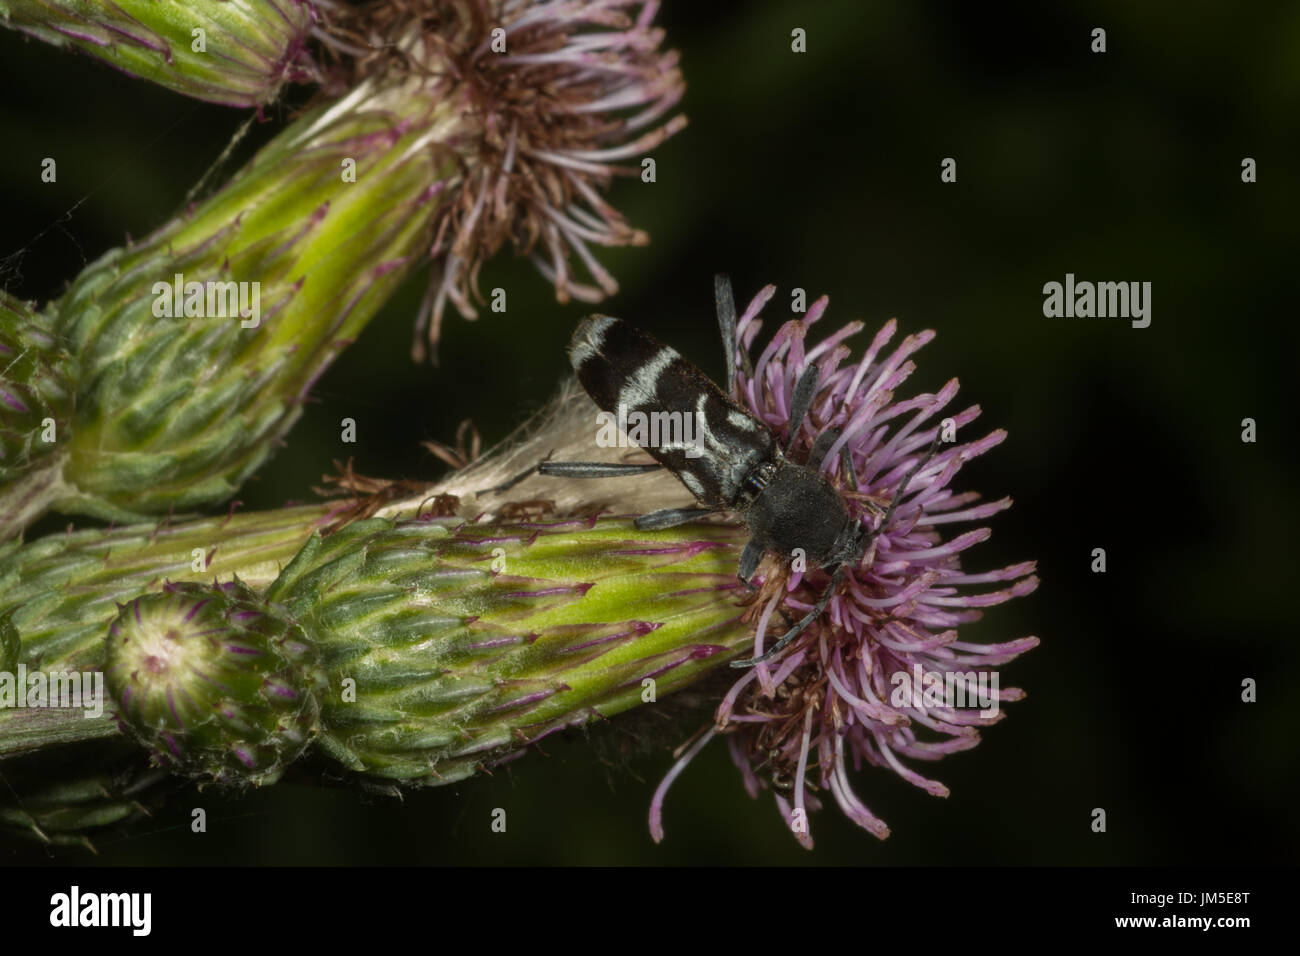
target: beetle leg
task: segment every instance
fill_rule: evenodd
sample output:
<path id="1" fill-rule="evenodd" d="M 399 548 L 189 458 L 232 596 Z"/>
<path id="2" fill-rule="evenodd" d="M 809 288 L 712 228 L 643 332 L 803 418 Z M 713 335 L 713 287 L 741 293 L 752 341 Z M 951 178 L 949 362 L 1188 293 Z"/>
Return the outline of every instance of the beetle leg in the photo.
<path id="1" fill-rule="evenodd" d="M 742 552 L 739 562 L 737 577 L 749 590 L 757 590 L 751 582 L 765 553 L 765 549 L 752 538 L 746 545 Z"/>
<path id="2" fill-rule="evenodd" d="M 602 478 L 630 476 L 648 473 L 662 468 L 661 464 L 622 464 L 602 462 L 569 462 L 544 460 L 498 486 L 483 490 L 480 494 L 496 494 L 511 489 L 536 472 L 544 476 L 576 478 Z"/>
<path id="3" fill-rule="evenodd" d="M 674 527 L 687 523 L 697 518 L 714 513 L 711 509 L 700 508 L 684 508 L 680 509 L 664 509 L 645 514 L 636 518 L 634 522 L 635 527 L 641 530 L 657 530 Z"/>

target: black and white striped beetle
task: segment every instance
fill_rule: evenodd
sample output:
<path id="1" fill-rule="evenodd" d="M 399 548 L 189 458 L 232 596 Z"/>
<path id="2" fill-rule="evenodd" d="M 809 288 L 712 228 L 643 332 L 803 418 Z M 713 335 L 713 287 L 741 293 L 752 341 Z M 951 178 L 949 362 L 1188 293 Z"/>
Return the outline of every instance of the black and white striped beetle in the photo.
<path id="1" fill-rule="evenodd" d="M 739 558 L 738 579 L 748 587 L 766 551 L 790 558 L 799 548 L 809 564 L 831 573 L 831 581 L 812 609 L 760 657 L 732 662 L 732 667 L 751 667 L 776 655 L 798 637 L 825 609 L 848 569 L 863 560 L 879 530 L 886 527 L 910 481 L 936 451 L 939 436 L 903 479 L 874 531 L 852 516 L 844 497 L 819 470 L 825 456 L 840 434 L 833 428 L 820 433 L 804 464 L 788 458 L 818 388 L 818 367 L 811 363 L 797 381 L 791 407 L 790 438 L 783 449 L 772 430 L 731 397 L 735 394 L 736 313 L 730 281 L 726 275 L 715 276 L 715 306 L 727 357 L 726 393 L 678 352 L 623 320 L 597 314 L 581 320 L 567 350 L 578 380 L 598 407 L 608 413 L 676 413 L 692 417 L 700 442 L 643 446 L 657 464 L 544 461 L 492 491 L 504 491 L 534 473 L 571 478 L 619 477 L 668 468 L 695 497 L 701 507 L 658 510 L 635 519 L 641 530 L 673 527 L 708 514 L 729 511 L 742 516 L 752 536 Z M 857 487 L 852 461 L 846 446 L 842 465 L 850 486 Z"/>

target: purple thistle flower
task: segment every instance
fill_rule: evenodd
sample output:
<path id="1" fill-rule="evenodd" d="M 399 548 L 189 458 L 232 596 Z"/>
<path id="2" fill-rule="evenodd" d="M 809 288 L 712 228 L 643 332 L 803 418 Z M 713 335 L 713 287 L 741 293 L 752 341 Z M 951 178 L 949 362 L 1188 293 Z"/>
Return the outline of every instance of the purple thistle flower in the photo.
<path id="1" fill-rule="evenodd" d="M 683 115 L 663 121 L 681 100 L 685 87 L 675 50 L 661 50 L 665 31 L 653 26 L 658 0 L 388 0 L 352 7 L 331 1 L 318 4 L 323 22 L 314 33 L 339 62 L 324 71 L 324 91 L 337 92 L 366 77 L 415 76 L 427 85 L 426 94 L 434 103 L 457 96 L 468 105 L 443 144 L 460 157 L 466 170 L 437 229 L 432 252 L 436 268 L 418 318 L 413 353 L 419 361 L 436 345 L 448 301 L 466 318 L 475 319 L 479 267 L 508 241 L 529 258 L 556 289 L 557 301 L 597 302 L 618 290 L 616 279 L 596 260 L 590 246 L 645 245 L 649 238 L 600 195 L 616 176 L 639 175 L 641 158 L 687 124 Z M 569 257 L 578 259 L 591 281 L 576 279 Z"/>
<path id="2" fill-rule="evenodd" d="M 1032 592 L 1038 584 L 1033 561 L 989 572 L 964 572 L 961 553 L 991 535 L 987 527 L 945 536 L 940 526 L 981 521 L 1011 506 L 1010 498 L 980 504 L 978 493 L 953 491 L 949 485 L 964 463 L 1003 442 L 1002 429 L 962 444 L 954 436 L 980 414 L 977 406 L 943 417 L 959 388 L 955 378 L 937 392 L 896 401 L 895 393 L 916 368 L 911 357 L 935 336 L 932 330 L 909 336 L 887 353 L 897 323 L 891 319 L 875 336 L 865 354 L 854 362 L 844 341 L 864 327 L 855 320 L 815 345 L 807 343 L 808 330 L 823 316 L 829 300 L 822 296 L 803 317 L 786 322 L 760 354 L 752 371 L 739 368 L 737 398 L 785 440 L 796 381 L 811 362 L 819 366 L 821 384 L 791 455 L 800 461 L 821 432 L 837 427 L 842 434 L 824 459 L 823 470 L 844 492 L 854 516 L 878 533 L 869 552 L 851 569 L 823 615 L 780 655 L 744 673 L 720 702 L 713 725 L 685 751 L 658 788 L 650 809 L 650 828 L 655 841 L 662 839 L 662 807 L 667 788 L 710 738 L 724 733 L 750 796 L 772 784 L 780 812 L 802 845 L 812 848 L 806 813 L 821 807 L 812 790 L 828 790 L 849 818 L 883 840 L 890 830 L 852 791 L 847 770 L 866 764 L 885 767 L 935 796 L 948 796 L 947 787 L 914 771 L 905 760 L 933 760 L 977 745 L 980 728 L 1001 720 L 1000 702 L 1023 699 L 1023 690 L 999 687 L 995 672 L 983 685 L 982 710 L 964 708 L 963 693 L 976 691 L 975 679 L 1037 645 L 1035 636 L 985 646 L 960 640 L 957 627 L 980 618 L 982 609 Z M 776 612 L 793 622 L 807 613 L 830 581 L 822 569 L 793 570 L 770 555 L 760 569 L 761 587 L 749 612 L 756 622 L 753 652 L 757 657 L 786 630 Z M 757 316 L 776 290 L 769 284 L 754 298 L 737 324 L 738 348 L 748 355 L 762 326 Z M 942 432 L 945 442 L 912 478 L 884 528 L 879 527 L 901 482 Z M 857 484 L 846 476 L 841 449 L 848 450 Z"/>

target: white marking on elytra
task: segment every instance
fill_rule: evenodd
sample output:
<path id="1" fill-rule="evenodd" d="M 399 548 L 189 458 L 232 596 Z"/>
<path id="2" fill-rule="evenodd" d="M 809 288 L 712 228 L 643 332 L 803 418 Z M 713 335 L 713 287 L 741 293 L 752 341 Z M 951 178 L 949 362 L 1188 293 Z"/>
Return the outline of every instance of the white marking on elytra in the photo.
<path id="1" fill-rule="evenodd" d="M 704 489 L 702 484 L 694 474 L 684 470 L 677 474 L 679 478 L 691 493 L 698 499 L 704 498 Z"/>
<path id="2" fill-rule="evenodd" d="M 661 351 L 644 363 L 628 376 L 619 393 L 619 405 L 625 408 L 634 409 L 643 406 L 652 406 L 656 404 L 656 391 L 660 376 L 673 361 L 681 359 L 679 355 L 672 347 L 664 347 Z"/>
<path id="3" fill-rule="evenodd" d="M 735 409 L 729 409 L 727 417 L 728 422 L 740 430 L 753 433 L 757 431 L 758 425 L 753 418 Z"/>
<path id="4" fill-rule="evenodd" d="M 697 445 L 709 452 L 701 462 L 702 466 L 715 473 L 725 501 L 734 498 L 743 479 L 755 465 L 758 457 L 758 451 L 751 447 L 737 447 L 726 444 L 714 434 L 705 409 L 709 398 L 708 394 L 702 394 L 698 397 L 696 411 Z M 736 409 L 728 409 L 728 420 L 733 424 L 732 416 L 736 414 Z M 746 418 L 746 423 L 753 424 L 753 419 Z"/>
<path id="5" fill-rule="evenodd" d="M 698 396 L 696 411 L 696 422 L 698 434 L 699 444 L 716 452 L 721 455 L 725 455 L 729 449 L 713 433 L 706 410 L 706 406 L 709 395 L 703 392 Z"/>
<path id="6" fill-rule="evenodd" d="M 570 349 L 571 364 L 575 370 L 592 357 L 599 354 L 607 330 L 617 320 L 608 316 L 592 316 L 579 327 L 580 336 L 576 335 Z"/>

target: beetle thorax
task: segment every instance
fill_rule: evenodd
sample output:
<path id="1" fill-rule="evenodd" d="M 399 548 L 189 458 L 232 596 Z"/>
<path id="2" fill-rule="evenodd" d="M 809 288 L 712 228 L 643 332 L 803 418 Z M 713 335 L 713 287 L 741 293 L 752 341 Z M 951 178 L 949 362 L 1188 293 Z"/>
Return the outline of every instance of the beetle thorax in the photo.
<path id="1" fill-rule="evenodd" d="M 802 549 L 809 566 L 823 566 L 838 556 L 851 529 L 851 518 L 842 497 L 826 477 L 810 468 L 783 460 L 778 461 L 771 477 L 754 498 L 745 514 L 746 522 L 754 538 L 767 549 L 789 559 L 796 549 Z"/>

